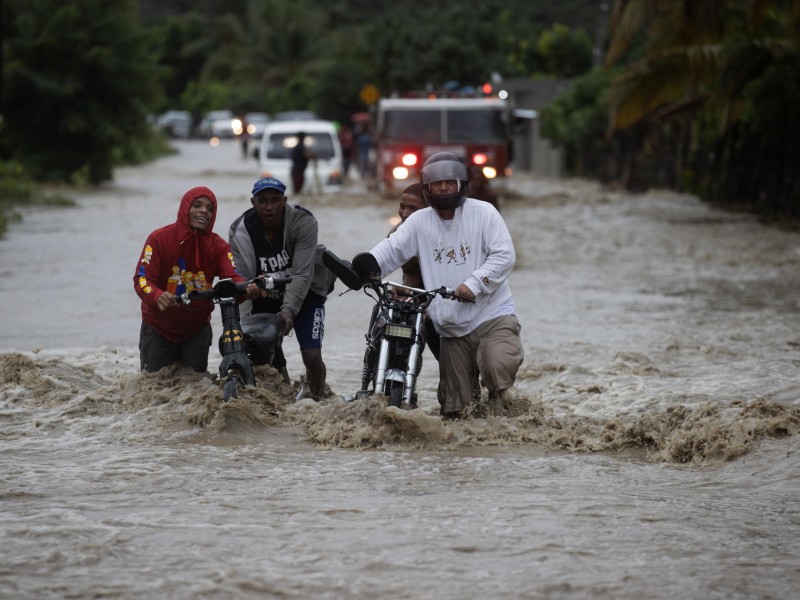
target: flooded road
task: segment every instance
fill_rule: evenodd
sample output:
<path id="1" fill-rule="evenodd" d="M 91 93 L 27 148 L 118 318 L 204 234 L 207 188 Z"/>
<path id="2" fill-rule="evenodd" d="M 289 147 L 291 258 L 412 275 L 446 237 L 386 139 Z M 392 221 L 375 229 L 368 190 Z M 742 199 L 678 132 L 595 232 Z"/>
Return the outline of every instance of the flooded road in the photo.
<path id="1" fill-rule="evenodd" d="M 259 373 L 262 387 L 228 406 L 210 376 L 138 374 L 139 302 L 131 287 L 135 264 L 147 233 L 174 220 L 181 195 L 192 186 L 207 185 L 220 201 L 216 232 L 226 237 L 228 224 L 247 208 L 257 163 L 241 160 L 238 145 L 179 142 L 179 153 L 147 166 L 117 170 L 115 183 L 79 195 L 77 208 L 28 208 L 0 245 L 0 511 L 0 598 L 642 598 L 788 598 L 800 584 L 800 380 L 800 234 L 764 227 L 750 217 L 709 208 L 691 197 L 662 192 L 634 195 L 604 190 L 593 183 L 516 178 L 506 184 L 501 208 L 516 245 L 517 267 L 510 279 L 527 353 L 514 394 L 520 409 L 514 416 L 443 423 L 437 416 L 435 359 L 425 353 L 418 411 L 387 411 L 377 397 L 354 403 L 292 401 L 292 391 L 266 370 Z M 353 182 L 342 195 L 289 197 L 318 216 L 321 241 L 344 258 L 369 249 L 387 233 L 397 206 Z M 332 392 L 343 397 L 357 390 L 371 300 L 338 284 L 328 301 L 324 353 Z M 303 374 L 295 338 L 283 341 L 293 379 Z M 212 348 L 212 372 L 220 355 Z"/>

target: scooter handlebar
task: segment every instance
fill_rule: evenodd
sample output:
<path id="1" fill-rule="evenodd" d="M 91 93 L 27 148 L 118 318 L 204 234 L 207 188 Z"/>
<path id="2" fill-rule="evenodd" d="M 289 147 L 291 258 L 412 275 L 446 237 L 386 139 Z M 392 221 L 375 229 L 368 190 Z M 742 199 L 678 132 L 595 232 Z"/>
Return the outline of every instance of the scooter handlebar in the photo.
<path id="1" fill-rule="evenodd" d="M 263 289 L 270 290 L 275 288 L 276 286 L 288 284 L 292 281 L 291 277 L 282 278 L 270 277 L 265 277 L 263 278 L 257 278 L 250 281 L 245 286 L 250 283 L 255 283 Z"/>
<path id="2" fill-rule="evenodd" d="M 178 297 L 180 303 L 188 305 L 194 300 L 201 299 L 220 300 L 226 298 L 232 298 L 242 293 L 244 293 L 249 285 L 254 283 L 260 288 L 266 290 L 271 290 L 280 285 L 286 284 L 292 281 L 292 277 L 280 278 L 266 276 L 268 277 L 257 277 L 244 282 L 234 282 L 230 279 L 223 279 L 218 281 L 213 287 L 206 290 L 193 290 L 190 292 L 185 292 Z"/>

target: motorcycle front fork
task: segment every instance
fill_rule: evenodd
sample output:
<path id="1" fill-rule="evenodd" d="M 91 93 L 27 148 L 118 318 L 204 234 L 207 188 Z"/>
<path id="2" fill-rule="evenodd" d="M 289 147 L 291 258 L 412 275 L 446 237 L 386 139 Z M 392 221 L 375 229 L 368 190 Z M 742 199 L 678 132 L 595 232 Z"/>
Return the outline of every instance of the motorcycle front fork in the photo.
<path id="1" fill-rule="evenodd" d="M 225 299 L 219 302 L 222 315 L 223 331 L 220 341 L 220 351 L 222 355 L 222 360 L 219 367 L 220 377 L 223 380 L 229 376 L 229 372 L 233 370 L 240 373 L 245 385 L 255 385 L 255 378 L 250 358 L 246 353 L 246 349 L 244 337 L 240 323 L 238 306 L 235 299 Z"/>
<path id="2" fill-rule="evenodd" d="M 405 366 L 405 370 L 399 369 L 387 369 L 390 353 L 390 347 L 391 341 L 384 336 L 381 340 L 378 361 L 375 378 L 375 390 L 386 393 L 385 384 L 387 377 L 395 380 L 399 380 L 404 384 L 403 401 L 411 406 L 415 393 L 417 368 L 422 348 L 421 334 L 424 314 L 420 312 L 416 314 L 414 330 L 415 337 L 408 350 L 408 356 Z M 391 308 L 389 314 L 389 322 L 393 321 Z"/>

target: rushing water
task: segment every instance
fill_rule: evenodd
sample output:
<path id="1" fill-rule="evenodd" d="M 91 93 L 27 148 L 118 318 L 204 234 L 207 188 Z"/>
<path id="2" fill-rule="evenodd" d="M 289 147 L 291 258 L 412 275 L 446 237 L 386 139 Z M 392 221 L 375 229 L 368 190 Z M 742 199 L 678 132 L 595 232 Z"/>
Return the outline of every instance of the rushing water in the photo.
<path id="1" fill-rule="evenodd" d="M 591 183 L 513 179 L 504 189 L 502 212 L 515 240 L 518 264 L 511 281 L 527 354 L 512 400 L 493 417 L 443 423 L 437 415 L 435 360 L 425 353 L 418 411 L 387 410 L 378 397 L 354 403 L 301 401 L 267 369 L 259 369 L 260 387 L 226 406 L 213 379 L 183 372 L 138 374 L 139 306 L 131 285 L 135 261 L 149 231 L 174 220 L 181 194 L 191 187 L 206 184 L 219 196 L 218 234 L 249 205 L 249 189 L 257 174 L 255 163 L 242 161 L 234 143 L 214 147 L 193 140 L 177 144 L 181 153 L 148 166 L 118 170 L 114 184 L 78 195 L 78 208 L 28 209 L 0 245 L 0 531 L 0 598 L 12 598 L 789 598 L 800 586 L 800 462 L 798 458 L 800 333 L 800 235 L 763 226 L 750 217 L 712 209 L 687 196 L 659 192 L 637 195 L 606 191 Z M 355 182 L 340 196 L 290 198 L 312 209 L 320 222 L 321 240 L 344 258 L 369 248 L 387 234 L 397 203 L 373 196 Z M 324 354 L 332 393 L 344 397 L 357 389 L 370 299 L 339 286 L 328 302 Z M 294 380 L 303 374 L 296 341 L 289 337 L 284 344 Z"/>

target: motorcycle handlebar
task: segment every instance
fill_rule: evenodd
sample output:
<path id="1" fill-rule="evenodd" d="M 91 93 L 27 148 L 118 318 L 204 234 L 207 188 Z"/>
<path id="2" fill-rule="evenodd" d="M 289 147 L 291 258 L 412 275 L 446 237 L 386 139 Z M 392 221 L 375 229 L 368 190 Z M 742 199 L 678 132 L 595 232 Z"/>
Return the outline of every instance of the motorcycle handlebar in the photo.
<path id="1" fill-rule="evenodd" d="M 474 300 L 469 300 L 455 295 L 455 290 L 444 286 L 435 289 L 427 290 L 412 287 L 402 284 L 389 281 L 376 283 L 373 287 L 381 287 L 388 291 L 387 288 L 392 287 L 397 295 L 413 298 L 427 297 L 429 302 L 437 295 L 450 299 L 467 302 L 474 303 Z"/>
<path id="2" fill-rule="evenodd" d="M 268 277 L 257 277 L 244 282 L 234 282 L 230 279 L 224 279 L 220 280 L 211 288 L 202 291 L 194 290 L 190 292 L 185 292 L 178 297 L 178 302 L 186 305 L 190 304 L 193 300 L 202 299 L 218 300 L 226 298 L 232 298 L 239 294 L 244 293 L 249 285 L 255 283 L 260 289 L 267 290 L 273 290 L 276 286 L 290 283 L 293 279 L 290 277 L 282 278 Z"/>

